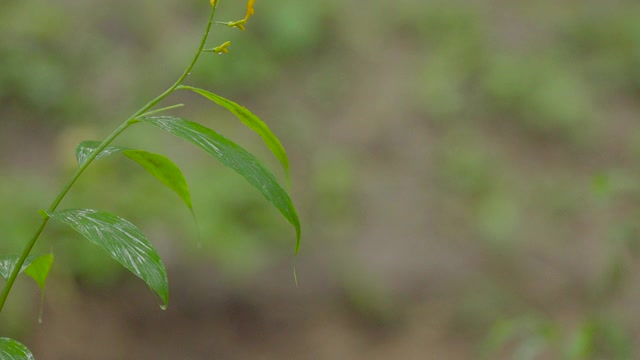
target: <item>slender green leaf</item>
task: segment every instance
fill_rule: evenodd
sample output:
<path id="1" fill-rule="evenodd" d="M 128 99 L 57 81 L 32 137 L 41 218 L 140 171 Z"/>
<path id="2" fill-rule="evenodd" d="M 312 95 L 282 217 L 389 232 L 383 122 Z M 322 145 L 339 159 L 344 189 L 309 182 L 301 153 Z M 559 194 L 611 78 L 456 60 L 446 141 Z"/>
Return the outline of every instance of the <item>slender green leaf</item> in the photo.
<path id="1" fill-rule="evenodd" d="M 138 163 L 161 182 L 180 196 L 188 207 L 192 210 L 192 204 L 188 186 L 183 174 L 179 168 L 171 160 L 164 156 L 140 150 L 126 150 L 122 152 L 127 157 Z"/>
<path id="2" fill-rule="evenodd" d="M 190 210 L 193 210 L 189 189 L 183 174 L 177 165 L 165 156 L 141 150 L 137 150 L 119 146 L 110 146 L 103 150 L 97 158 L 105 157 L 117 153 L 121 152 L 127 157 L 140 165 L 151 174 L 181 197 Z M 84 141 L 76 148 L 76 156 L 80 165 L 101 143 L 97 141 Z"/>
<path id="3" fill-rule="evenodd" d="M 47 254 L 39 257 L 32 262 L 23 272 L 28 275 L 34 279 L 41 289 L 44 289 L 45 283 L 54 260 L 53 254 Z"/>
<path id="4" fill-rule="evenodd" d="M 139 120 L 157 127 L 198 146 L 213 156 L 226 166 L 231 168 L 244 177 L 248 182 L 259 190 L 283 215 L 296 229 L 296 254 L 300 244 L 300 223 L 295 209 L 288 194 L 280 185 L 275 177 L 251 154 L 238 145 L 214 131 L 196 123 L 179 118 L 167 116 L 161 117 L 144 117 Z"/>
<path id="5" fill-rule="evenodd" d="M 96 149 L 100 146 L 101 142 L 99 141 L 84 141 L 76 147 L 75 153 L 77 161 L 79 165 L 83 164 L 86 160 L 92 153 Z M 108 146 L 100 152 L 96 159 L 102 158 L 128 149 L 128 148 L 120 146 Z"/>
<path id="6" fill-rule="evenodd" d="M 184 106 L 184 104 L 176 104 L 174 105 L 173 105 L 157 109 L 145 112 L 145 113 L 140 116 L 147 116 L 170 110 Z"/>
<path id="7" fill-rule="evenodd" d="M 10 338 L 2 337 L 0 340 L 0 360 L 33 360 L 35 359 L 31 352 L 28 349 L 28 348 L 19 342 Z"/>
<path id="8" fill-rule="evenodd" d="M 279 161 L 284 169 L 287 179 L 289 179 L 289 162 L 287 154 L 279 139 L 274 135 L 267 125 L 260 119 L 246 108 L 238 104 L 211 92 L 201 89 L 189 86 L 180 86 L 179 89 L 187 89 L 195 92 L 230 111 L 249 128 L 261 136 L 267 146 Z"/>
<path id="9" fill-rule="evenodd" d="M 18 262 L 20 256 L 0 256 L 0 274 L 4 279 L 8 279 L 11 273 Z M 26 259 L 20 270 L 20 274 L 38 257 L 30 254 Z"/>
<path id="10" fill-rule="evenodd" d="M 130 271 L 147 283 L 150 288 L 157 293 L 164 303 L 163 308 L 168 304 L 168 280 L 166 270 L 156 250 L 137 227 L 126 220 L 106 212 L 89 209 L 71 209 L 48 213 L 51 218 L 59 221 L 69 226 L 93 243 L 103 248 L 113 258 Z"/>

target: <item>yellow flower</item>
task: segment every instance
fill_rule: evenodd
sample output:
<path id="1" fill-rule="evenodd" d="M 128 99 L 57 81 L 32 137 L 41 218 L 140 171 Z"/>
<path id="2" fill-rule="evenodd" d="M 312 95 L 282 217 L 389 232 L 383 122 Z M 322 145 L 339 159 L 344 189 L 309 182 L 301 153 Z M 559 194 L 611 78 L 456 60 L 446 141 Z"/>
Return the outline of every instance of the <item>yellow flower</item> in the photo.
<path id="1" fill-rule="evenodd" d="M 216 0 L 210 0 L 211 5 L 214 6 L 215 6 Z"/>
<path id="2" fill-rule="evenodd" d="M 255 2 L 255 0 L 248 0 L 247 7 L 247 11 L 245 16 L 246 17 L 242 19 L 234 22 L 230 22 L 226 24 L 230 27 L 236 27 L 244 31 L 245 29 L 244 25 L 246 24 L 248 20 L 255 12 L 253 6 Z"/>
<path id="3" fill-rule="evenodd" d="M 255 2 L 255 0 L 249 0 L 247 4 L 247 12 L 245 18 L 244 17 L 245 23 L 255 12 L 253 6 Z M 214 1 L 216 0 L 211 0 Z"/>

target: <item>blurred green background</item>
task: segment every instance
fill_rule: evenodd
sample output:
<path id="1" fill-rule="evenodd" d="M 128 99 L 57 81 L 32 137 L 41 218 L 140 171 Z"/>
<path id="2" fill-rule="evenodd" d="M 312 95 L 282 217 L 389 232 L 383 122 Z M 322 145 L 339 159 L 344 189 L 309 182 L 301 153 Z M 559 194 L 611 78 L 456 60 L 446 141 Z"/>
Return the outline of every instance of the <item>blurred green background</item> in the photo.
<path id="1" fill-rule="evenodd" d="M 436 0 L 290 2 L 258 0 L 246 31 L 214 27 L 212 47 L 231 39 L 231 54 L 204 56 L 187 81 L 243 104 L 265 120 L 287 148 L 292 162 L 292 194 L 303 224 L 302 254 L 293 259 L 294 233 L 283 218 L 240 177 L 191 146 L 150 128 L 136 127 L 117 141 L 168 155 L 182 167 L 191 186 L 199 229 L 178 197 L 134 165 L 116 156 L 92 165 L 62 207 L 91 207 L 120 214 L 143 228 L 168 265 L 171 288 L 171 308 L 162 312 L 144 284 L 124 271 L 97 248 L 52 223 L 37 247 L 57 255 L 44 301 L 44 324 L 38 324 L 38 287 L 27 279 L 19 281 L 0 319 L 1 335 L 18 337 L 41 359 L 636 359 L 640 354 L 639 286 L 640 184 L 640 4 L 633 0 L 450 1 Z M 73 148 L 82 140 L 104 138 L 117 124 L 177 79 L 192 55 L 207 17 L 210 2 L 189 0 L 84 1 L 2 0 L 0 10 L 0 253 L 17 253 L 38 225 L 38 209 L 46 207 L 74 169 Z M 282 178 L 276 162 L 259 139 L 232 116 L 195 95 L 179 92 L 164 104 L 183 102 L 188 106 L 173 112 L 220 131 L 263 159 Z M 244 16 L 245 2 L 221 0 L 218 20 L 236 20 Z M 296 289 L 291 274 L 295 262 L 300 284 Z"/>

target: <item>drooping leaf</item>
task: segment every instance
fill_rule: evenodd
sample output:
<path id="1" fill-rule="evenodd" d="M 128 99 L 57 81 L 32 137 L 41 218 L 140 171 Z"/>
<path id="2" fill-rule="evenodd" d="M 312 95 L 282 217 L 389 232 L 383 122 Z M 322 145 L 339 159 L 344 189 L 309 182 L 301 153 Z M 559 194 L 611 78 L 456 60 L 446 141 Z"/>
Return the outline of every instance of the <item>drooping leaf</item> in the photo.
<path id="1" fill-rule="evenodd" d="M 141 150 L 137 150 L 119 146 L 110 146 L 104 149 L 96 159 L 104 157 L 121 152 L 127 157 L 140 165 L 165 185 L 178 194 L 188 207 L 193 211 L 189 189 L 184 176 L 178 166 L 165 156 Z M 76 152 L 76 156 L 80 165 L 100 144 L 98 141 L 86 141 L 77 146 Z"/>
<path id="2" fill-rule="evenodd" d="M 169 188 L 178 194 L 189 208 L 192 209 L 192 204 L 188 186 L 184 176 L 180 169 L 171 160 L 164 156 L 140 150 L 124 150 L 123 154 L 139 164 L 160 181 Z"/>
<path id="3" fill-rule="evenodd" d="M 2 337 L 0 340 L 0 360 L 34 360 L 34 357 L 27 347 L 15 340 L 6 337 Z"/>
<path id="4" fill-rule="evenodd" d="M 54 260 L 53 254 L 47 254 L 39 257 L 32 262 L 23 272 L 28 275 L 34 279 L 41 289 L 44 289 L 45 283 Z"/>
<path id="5" fill-rule="evenodd" d="M 236 103 L 211 92 L 201 89 L 189 86 L 179 86 L 178 89 L 184 89 L 193 91 L 230 111 L 249 128 L 261 136 L 264 142 L 279 161 L 285 172 L 286 178 L 289 179 L 289 162 L 287 154 L 284 148 L 279 140 L 264 122 L 246 108 Z"/>
<path id="6" fill-rule="evenodd" d="M 18 262 L 20 256 L 0 256 L 0 274 L 4 279 L 8 279 L 12 271 Z M 21 273 L 38 257 L 33 255 L 29 255 L 22 266 L 19 273 Z"/>
<path id="7" fill-rule="evenodd" d="M 43 318 L 44 308 L 44 304 L 45 288 L 46 280 L 48 276 L 54 260 L 53 254 L 47 254 L 37 258 L 32 262 L 30 266 L 25 269 L 25 273 L 35 280 L 40 288 L 41 292 L 40 310 L 39 313 L 38 322 L 42 324 Z"/>
<path id="8" fill-rule="evenodd" d="M 96 149 L 100 146 L 101 142 L 99 141 L 82 141 L 76 148 L 75 153 L 77 161 L 79 165 L 83 164 L 86 160 L 92 153 Z M 120 146 L 108 146 L 101 151 L 95 159 L 99 159 L 128 149 L 128 148 Z"/>
<path id="9" fill-rule="evenodd" d="M 105 212 L 89 209 L 69 209 L 60 211 L 48 213 L 51 218 L 59 221 L 69 226 L 93 243 L 101 247 L 114 259 L 145 282 L 163 301 L 165 308 L 168 302 L 168 280 L 166 270 L 157 252 L 141 231 L 134 225 L 128 221 L 112 214 Z"/>
<path id="10" fill-rule="evenodd" d="M 251 154 L 238 145 L 221 135 L 210 129 L 196 123 L 179 118 L 167 116 L 161 117 L 144 117 L 138 119 L 188 141 L 198 146 L 217 159 L 226 166 L 231 168 L 245 178 L 249 183 L 260 191 L 268 201 L 272 203 L 295 228 L 296 232 L 296 254 L 300 244 L 300 223 L 295 209 L 288 194 L 280 185 L 275 177 Z"/>

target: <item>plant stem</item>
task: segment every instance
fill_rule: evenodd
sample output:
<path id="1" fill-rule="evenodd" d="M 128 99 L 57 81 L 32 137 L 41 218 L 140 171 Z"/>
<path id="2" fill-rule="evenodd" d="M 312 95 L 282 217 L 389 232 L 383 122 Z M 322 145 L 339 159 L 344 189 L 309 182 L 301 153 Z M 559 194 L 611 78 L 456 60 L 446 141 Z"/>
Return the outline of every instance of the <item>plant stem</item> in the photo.
<path id="1" fill-rule="evenodd" d="M 148 103 L 133 115 L 129 120 L 133 120 L 150 109 L 162 100 L 176 89 L 186 78 L 190 73 L 199 58 L 206 43 L 207 38 L 210 31 L 217 6 L 219 1 L 216 1 L 212 9 L 209 20 L 206 27 L 205 33 L 200 44 L 199 48 L 190 64 L 184 72 L 175 83 L 164 92 Z"/>
<path id="2" fill-rule="evenodd" d="M 198 49 L 188 67 L 175 83 L 162 93 L 142 107 L 117 128 L 106 138 L 76 170 L 70 179 L 65 185 L 49 207 L 47 213 L 54 212 L 81 175 L 105 148 L 130 126 L 137 122 L 136 118 L 145 113 L 160 102 L 174 91 L 186 78 L 190 73 L 199 58 L 206 43 L 213 21 L 218 2 L 217 0 L 212 8 L 208 22 L 205 31 Z M 25 246 L 0 295 L 0 312 L 1 312 L 13 285 L 23 265 L 38 239 L 48 223 L 49 217 L 44 215 L 42 222 L 33 236 Z"/>

